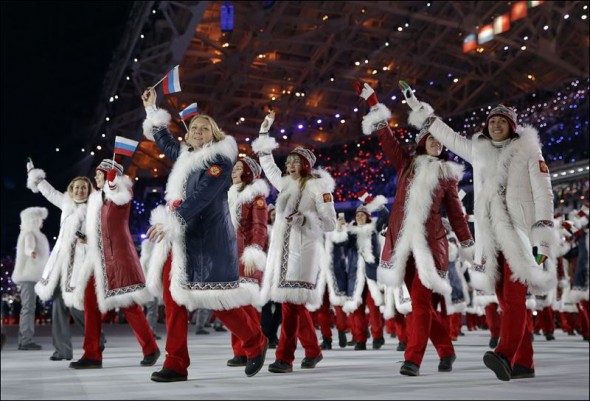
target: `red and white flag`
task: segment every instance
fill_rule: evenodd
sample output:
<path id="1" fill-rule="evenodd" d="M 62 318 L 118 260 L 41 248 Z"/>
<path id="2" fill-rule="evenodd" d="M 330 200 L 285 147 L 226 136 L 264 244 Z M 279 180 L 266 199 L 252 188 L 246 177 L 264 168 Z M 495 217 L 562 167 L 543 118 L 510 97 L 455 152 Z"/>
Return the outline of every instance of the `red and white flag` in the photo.
<path id="1" fill-rule="evenodd" d="M 181 88 L 179 80 L 179 67 L 178 65 L 168 72 L 168 73 L 164 79 L 163 84 L 163 90 L 164 94 L 169 94 L 179 92 L 181 91 Z"/>

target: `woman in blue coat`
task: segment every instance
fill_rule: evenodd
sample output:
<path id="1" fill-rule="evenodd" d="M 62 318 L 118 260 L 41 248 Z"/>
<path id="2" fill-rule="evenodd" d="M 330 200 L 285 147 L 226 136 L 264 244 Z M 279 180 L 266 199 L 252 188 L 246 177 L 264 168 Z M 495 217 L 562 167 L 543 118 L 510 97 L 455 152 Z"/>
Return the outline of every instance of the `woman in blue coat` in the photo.
<path id="1" fill-rule="evenodd" d="M 237 157 L 237 145 L 234 138 L 223 133 L 211 117 L 201 114 L 192 119 L 183 144 L 176 141 L 166 128 L 171 116 L 164 110 L 155 108 L 156 94 L 154 88 L 149 88 L 142 97 L 148 115 L 144 124 L 144 135 L 149 139 L 155 140 L 160 150 L 174 162 L 166 187 L 166 206 L 160 206 L 152 212 L 148 237 L 156 243 L 149 265 L 147 282 L 149 287 L 156 294 L 162 291 L 166 312 L 167 333 L 177 333 L 167 337 L 166 349 L 168 353 L 162 371 L 152 373 L 151 380 L 161 382 L 186 381 L 190 362 L 187 345 L 188 311 L 201 308 L 216 310 L 218 318 L 241 340 L 247 359 L 245 371 L 248 377 L 255 375 L 263 365 L 268 344 L 259 324 L 251 319 L 241 306 L 252 304 L 257 294 L 240 283 L 239 276 L 236 234 L 231 222 L 227 193 L 231 183 L 231 172 Z"/>

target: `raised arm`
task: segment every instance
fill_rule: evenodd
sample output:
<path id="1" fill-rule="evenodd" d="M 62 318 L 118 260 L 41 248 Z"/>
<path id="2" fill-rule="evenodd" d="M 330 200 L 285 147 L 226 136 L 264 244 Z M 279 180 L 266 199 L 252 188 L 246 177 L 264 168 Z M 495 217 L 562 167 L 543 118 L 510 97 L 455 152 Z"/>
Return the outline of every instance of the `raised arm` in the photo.
<path id="1" fill-rule="evenodd" d="M 273 150 L 279 147 L 279 146 L 275 139 L 267 134 L 274 120 L 275 114 L 272 110 L 265 118 L 260 128 L 259 136 L 252 144 L 252 150 L 256 153 L 259 158 L 260 164 L 264 172 L 266 177 L 275 188 L 280 192 L 282 189 L 282 183 L 281 179 L 282 173 L 280 169 L 276 164 L 272 155 Z"/>
<path id="2" fill-rule="evenodd" d="M 409 85 L 403 81 L 400 81 L 400 87 L 408 105 L 412 109 L 408 120 L 410 124 L 418 129 L 426 128 L 433 136 L 454 153 L 471 164 L 472 162 L 472 141 L 462 136 L 454 131 L 437 116 L 435 115 L 432 107 L 427 103 L 418 101 Z"/>
<path id="3" fill-rule="evenodd" d="M 146 138 L 157 143 L 158 147 L 170 160 L 174 161 L 178 158 L 180 151 L 180 144 L 174 140 L 167 128 L 171 118 L 170 114 L 166 110 L 156 108 L 156 102 L 157 96 L 154 88 L 148 88 L 142 95 L 142 99 L 146 112 L 146 118 L 143 123 L 143 133 Z"/>
<path id="4" fill-rule="evenodd" d="M 32 168 L 28 170 L 27 187 L 35 193 L 40 192 L 46 199 L 59 208 L 62 209 L 64 200 L 64 197 L 69 196 L 65 193 L 62 193 L 56 190 L 46 179 L 46 173 L 41 169 Z"/>
<path id="5" fill-rule="evenodd" d="M 362 86 L 357 82 L 354 87 L 358 95 L 367 101 L 371 108 L 368 114 L 363 117 L 362 128 L 364 134 L 369 136 L 372 132 L 376 132 L 381 144 L 382 150 L 386 156 L 392 163 L 398 172 L 411 161 L 411 156 L 402 148 L 397 140 L 394 136 L 389 126 L 388 121 L 391 116 L 390 110 L 384 105 L 378 102 L 377 97 L 373 89 L 366 83 Z"/>

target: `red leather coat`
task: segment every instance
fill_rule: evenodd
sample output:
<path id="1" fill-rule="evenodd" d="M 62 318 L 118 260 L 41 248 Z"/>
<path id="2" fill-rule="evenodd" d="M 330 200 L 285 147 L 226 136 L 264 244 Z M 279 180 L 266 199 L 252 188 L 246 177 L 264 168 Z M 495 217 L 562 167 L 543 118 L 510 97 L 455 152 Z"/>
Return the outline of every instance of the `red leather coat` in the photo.
<path id="1" fill-rule="evenodd" d="M 423 261 L 428 261 L 431 254 L 436 272 L 430 271 L 430 283 L 423 283 L 437 292 L 442 292 L 447 287 L 443 282 L 437 287 L 438 276 L 445 277 L 448 269 L 448 252 L 447 233 L 442 223 L 441 212 L 444 207 L 452 227 L 461 242 L 467 244 L 472 243 L 472 236 L 465 220 L 457 190 L 460 167 L 454 163 L 442 161 L 429 156 L 410 156 L 400 145 L 389 128 L 385 126 L 377 131 L 383 151 L 397 170 L 398 176 L 397 189 L 389 220 L 387 233 L 381 257 L 381 265 L 405 270 L 405 263 L 411 254 L 419 265 L 421 257 Z M 413 161 L 416 169 L 407 175 L 407 169 L 411 167 Z M 415 239 L 425 240 L 424 247 Z M 398 272 L 397 276 L 401 278 L 404 272 Z"/>
<path id="2" fill-rule="evenodd" d="M 267 242 L 267 205 L 264 196 L 258 196 L 251 202 L 246 202 L 241 205 L 241 214 L 240 223 L 237 232 L 238 255 L 240 260 L 239 269 L 240 277 L 245 277 L 254 278 L 260 284 L 262 277 L 262 271 L 257 269 L 251 276 L 246 276 L 244 269 L 244 264 L 242 257 L 246 248 L 252 246 L 258 246 L 260 250 L 264 250 Z"/>

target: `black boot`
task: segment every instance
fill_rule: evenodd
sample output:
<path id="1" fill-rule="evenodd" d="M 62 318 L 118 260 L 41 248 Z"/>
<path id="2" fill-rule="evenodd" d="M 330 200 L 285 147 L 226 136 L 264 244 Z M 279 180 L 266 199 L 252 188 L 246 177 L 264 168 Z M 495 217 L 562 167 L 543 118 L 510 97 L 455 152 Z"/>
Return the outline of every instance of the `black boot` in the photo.
<path id="1" fill-rule="evenodd" d="M 327 337 L 323 337 L 323 340 L 321 344 L 320 345 L 320 349 L 324 350 L 328 350 L 332 349 L 332 338 Z"/>
<path id="2" fill-rule="evenodd" d="M 338 331 L 339 344 L 340 348 L 345 348 L 347 344 L 347 340 L 345 331 Z"/>

